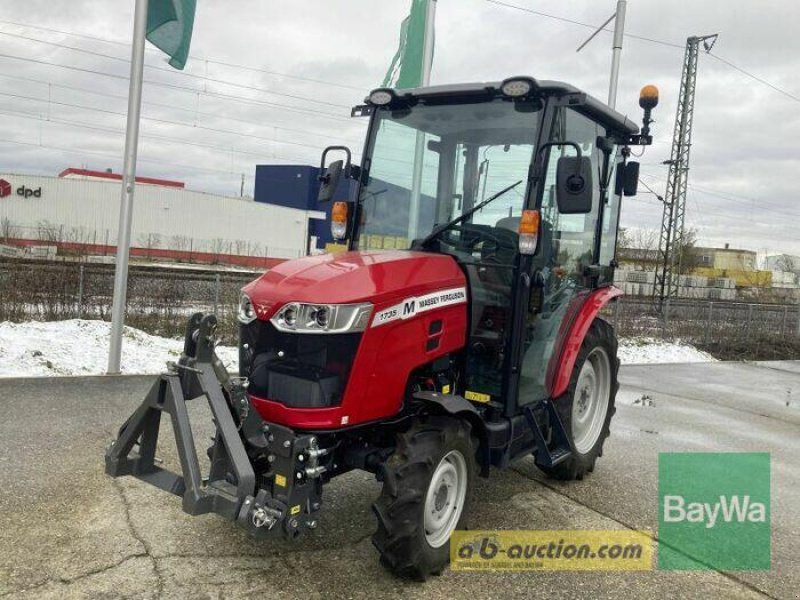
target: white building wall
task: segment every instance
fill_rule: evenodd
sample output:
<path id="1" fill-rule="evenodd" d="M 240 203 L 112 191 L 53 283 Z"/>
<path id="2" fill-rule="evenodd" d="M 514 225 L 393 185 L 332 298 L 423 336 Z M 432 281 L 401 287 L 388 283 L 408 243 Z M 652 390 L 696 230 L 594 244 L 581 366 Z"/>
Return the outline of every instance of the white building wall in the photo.
<path id="1" fill-rule="evenodd" d="M 219 196 L 177 188 L 137 184 L 134 200 L 132 246 L 188 250 L 189 239 L 193 251 L 290 258 L 305 255 L 307 246 L 308 218 L 324 218 L 324 213 L 300 210 L 254 202 L 250 199 Z M 57 232 L 60 241 L 116 245 L 120 198 L 120 183 L 80 179 L 8 174 L 0 174 L 0 178 L 10 184 L 10 194 L 0 198 L 0 220 L 14 231 L 13 238 L 40 239 L 42 227 Z M 17 195 L 21 187 L 39 193 L 35 195 Z"/>

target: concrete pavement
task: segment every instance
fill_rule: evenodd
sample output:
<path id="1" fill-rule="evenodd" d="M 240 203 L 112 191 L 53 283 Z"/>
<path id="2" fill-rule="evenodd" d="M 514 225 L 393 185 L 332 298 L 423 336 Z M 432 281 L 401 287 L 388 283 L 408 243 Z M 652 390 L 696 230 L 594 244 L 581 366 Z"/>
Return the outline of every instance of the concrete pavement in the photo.
<path id="1" fill-rule="evenodd" d="M 800 589 L 799 512 L 794 500 L 800 493 L 800 363 L 718 364 L 624 366 L 611 437 L 595 472 L 583 481 L 564 484 L 544 478 L 528 458 L 507 472 L 494 472 L 489 480 L 478 482 L 471 523 L 484 529 L 657 529 L 657 458 L 660 451 L 767 451 L 772 453 L 773 569 L 768 572 L 719 573 L 714 571 L 618 573 L 446 573 L 423 584 L 398 581 L 382 569 L 369 538 L 375 527 L 370 507 L 380 488 L 368 474 L 350 473 L 325 488 L 325 506 L 318 530 L 295 543 L 256 542 L 229 523 L 213 515 L 190 517 L 181 512 L 180 500 L 132 479 L 111 480 L 103 474 L 103 452 L 116 430 L 148 390 L 153 377 L 80 378 L 0 380 L 0 490 L 0 596 L 10 598 L 119 597 L 142 598 L 344 598 L 481 598 L 548 597 L 571 598 L 796 598 Z M 175 458 L 168 444 L 158 450 L 168 464 Z M 211 430 L 206 425 L 196 437 L 203 448 Z M 199 425 L 204 407 L 196 405 L 193 423 Z M 640 406 L 643 394 L 652 398 L 655 406 Z"/>

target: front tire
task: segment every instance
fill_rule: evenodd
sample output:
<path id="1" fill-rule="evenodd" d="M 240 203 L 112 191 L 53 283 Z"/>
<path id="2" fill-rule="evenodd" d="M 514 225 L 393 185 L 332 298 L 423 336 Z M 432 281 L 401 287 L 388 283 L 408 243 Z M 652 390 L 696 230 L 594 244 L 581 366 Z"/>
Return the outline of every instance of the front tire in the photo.
<path id="1" fill-rule="evenodd" d="M 449 538 L 454 530 L 465 527 L 466 516 L 475 474 L 475 456 L 477 441 L 472 437 L 469 423 L 463 420 L 445 417 L 429 417 L 414 423 L 408 431 L 398 435 L 396 450 L 383 465 L 382 474 L 384 485 L 380 496 L 373 507 L 378 523 L 378 528 L 372 539 L 381 556 L 381 563 L 398 576 L 418 580 L 425 580 L 429 574 L 439 574 L 449 562 Z"/>
<path id="2" fill-rule="evenodd" d="M 569 385 L 565 393 L 553 401 L 573 447 L 572 457 L 550 469 L 539 465 L 540 469 L 553 478 L 561 480 L 581 480 L 586 473 L 594 470 L 596 460 L 602 455 L 603 445 L 610 432 L 610 421 L 615 412 L 615 400 L 619 385 L 618 380 L 619 361 L 617 355 L 618 343 L 612 326 L 602 319 L 595 319 L 587 333 L 573 369 Z"/>

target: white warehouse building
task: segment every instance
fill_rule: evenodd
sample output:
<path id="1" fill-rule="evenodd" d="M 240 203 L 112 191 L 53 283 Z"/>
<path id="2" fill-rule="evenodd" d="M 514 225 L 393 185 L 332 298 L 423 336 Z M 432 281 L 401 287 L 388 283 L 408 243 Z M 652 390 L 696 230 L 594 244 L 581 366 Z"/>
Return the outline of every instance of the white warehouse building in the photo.
<path id="1" fill-rule="evenodd" d="M 309 219 L 323 219 L 324 213 L 256 202 L 249 198 L 229 197 L 186 190 L 181 182 L 137 177 L 131 239 L 132 255 L 163 259 L 229 263 L 250 266 L 269 266 L 273 259 L 286 259 L 307 255 L 309 248 Z M 111 255 L 115 254 L 119 217 L 121 176 L 113 173 L 69 168 L 56 177 L 0 173 L 0 241 L 7 245 L 57 247 L 59 253 L 79 251 L 87 255 Z"/>

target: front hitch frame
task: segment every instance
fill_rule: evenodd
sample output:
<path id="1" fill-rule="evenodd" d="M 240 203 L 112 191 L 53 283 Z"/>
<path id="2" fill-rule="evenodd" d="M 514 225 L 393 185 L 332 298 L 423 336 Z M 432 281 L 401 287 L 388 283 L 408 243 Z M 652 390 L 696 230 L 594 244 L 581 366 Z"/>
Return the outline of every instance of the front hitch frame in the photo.
<path id="1" fill-rule="evenodd" d="M 217 321 L 214 315 L 193 314 L 187 325 L 183 353 L 178 363 L 170 363 L 168 371 L 160 375 L 139 407 L 125 422 L 105 454 L 105 472 L 113 478 L 130 475 L 182 498 L 182 508 L 187 514 L 198 515 L 213 512 L 244 527 L 257 537 L 281 533 L 293 540 L 304 528 L 315 528 L 321 503 L 321 479 L 305 475 L 308 459 L 318 454 L 317 441 L 314 435 L 297 435 L 288 428 L 266 423 L 250 408 L 246 393 L 246 380 L 231 378 L 214 351 Z M 186 402 L 206 397 L 217 429 L 210 452 L 211 465 L 207 477 L 203 476 L 195 446 Z M 157 465 L 156 450 L 162 413 L 167 413 L 171 418 L 181 470 L 180 475 Z M 269 458 L 270 469 L 265 473 L 256 474 L 248 449 Z"/>

